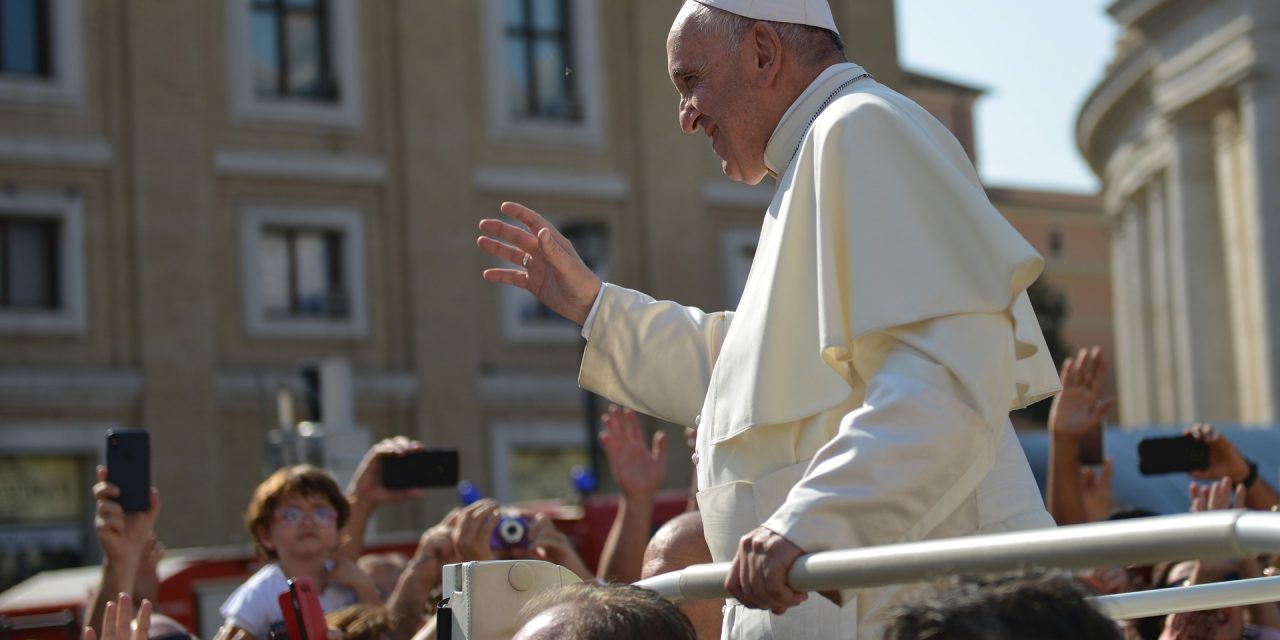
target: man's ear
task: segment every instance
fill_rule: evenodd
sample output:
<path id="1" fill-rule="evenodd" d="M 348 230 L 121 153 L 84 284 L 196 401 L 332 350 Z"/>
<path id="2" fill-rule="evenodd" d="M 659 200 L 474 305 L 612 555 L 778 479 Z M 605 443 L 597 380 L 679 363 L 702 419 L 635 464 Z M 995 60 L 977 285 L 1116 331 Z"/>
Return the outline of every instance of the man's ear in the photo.
<path id="1" fill-rule="evenodd" d="M 776 79 L 781 70 L 783 55 L 783 44 L 777 31 L 772 25 L 762 21 L 757 21 L 752 25 L 749 37 L 749 45 L 753 47 L 754 59 L 754 69 L 758 86 L 763 87 L 770 86 Z"/>

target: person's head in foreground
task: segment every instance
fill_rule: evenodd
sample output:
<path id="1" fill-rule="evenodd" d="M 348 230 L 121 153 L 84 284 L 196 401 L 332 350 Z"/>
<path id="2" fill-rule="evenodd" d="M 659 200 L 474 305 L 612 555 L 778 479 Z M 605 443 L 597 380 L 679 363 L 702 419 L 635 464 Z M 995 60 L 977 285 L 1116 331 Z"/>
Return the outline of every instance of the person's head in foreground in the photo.
<path id="1" fill-rule="evenodd" d="M 737 0 L 687 0 L 680 10 L 667 37 L 668 74 L 679 94 L 678 120 L 682 131 L 692 134 L 700 130 L 710 138 L 712 148 L 722 161 L 722 170 L 730 179 L 756 185 L 769 173 L 764 161 L 765 148 L 783 114 L 821 71 L 832 64 L 847 61 L 838 35 L 831 29 L 789 21 L 755 20 L 739 14 L 748 3 Z M 782 3 L 775 3 L 784 18 L 790 17 Z"/>
<path id="2" fill-rule="evenodd" d="M 1122 636 L 1117 625 L 1094 608 L 1085 598 L 1085 594 L 1067 574 L 1028 574 L 953 578 L 922 594 L 913 601 L 896 609 L 884 638 L 888 640 L 1020 640 L 1034 638 L 1041 640 L 1120 640 Z"/>
<path id="3" fill-rule="evenodd" d="M 676 606 L 652 591 L 629 585 L 599 585 L 580 583 L 544 592 L 529 602 L 521 613 L 523 623 L 512 640 L 695 640 L 696 636 L 691 622 Z"/>
<path id="4" fill-rule="evenodd" d="M 645 550 L 640 579 L 645 579 L 685 568 L 692 565 L 709 563 L 713 561 L 706 541 L 700 512 L 693 511 L 681 514 L 668 521 L 651 538 Z M 721 637 L 724 599 L 690 600 L 678 602 L 677 607 L 690 619 L 700 640 L 717 640 Z"/>

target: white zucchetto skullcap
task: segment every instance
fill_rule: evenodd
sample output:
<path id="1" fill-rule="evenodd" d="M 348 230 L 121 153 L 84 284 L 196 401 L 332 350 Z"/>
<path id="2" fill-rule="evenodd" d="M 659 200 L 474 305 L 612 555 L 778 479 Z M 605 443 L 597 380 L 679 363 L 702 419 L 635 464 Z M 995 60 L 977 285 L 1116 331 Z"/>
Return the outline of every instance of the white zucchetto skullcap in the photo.
<path id="1" fill-rule="evenodd" d="M 694 0 L 701 4 L 756 20 L 801 24 L 822 28 L 838 33 L 832 13 L 827 0 Z"/>

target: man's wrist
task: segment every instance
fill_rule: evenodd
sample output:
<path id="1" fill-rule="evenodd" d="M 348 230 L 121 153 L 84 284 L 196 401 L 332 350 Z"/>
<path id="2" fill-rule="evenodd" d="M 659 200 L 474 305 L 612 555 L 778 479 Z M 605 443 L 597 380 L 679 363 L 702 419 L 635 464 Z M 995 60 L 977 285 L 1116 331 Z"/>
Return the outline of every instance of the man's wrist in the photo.
<path id="1" fill-rule="evenodd" d="M 619 497 L 619 508 L 632 513 L 639 512 L 650 512 L 654 509 L 656 492 L 652 493 L 645 493 L 641 492 L 629 493 L 623 492 Z"/>
<path id="2" fill-rule="evenodd" d="M 1246 472 L 1242 478 L 1234 484 L 1242 485 L 1247 489 L 1252 488 L 1258 477 L 1258 463 L 1248 458 L 1242 458 L 1246 466 Z"/>
<path id="3" fill-rule="evenodd" d="M 114 599 L 115 594 L 122 592 L 132 594 L 136 583 L 137 570 L 141 563 L 139 559 L 135 561 L 117 559 L 113 561 L 109 558 L 103 558 L 103 570 L 102 587 L 104 591 L 109 591 L 109 595 Z"/>

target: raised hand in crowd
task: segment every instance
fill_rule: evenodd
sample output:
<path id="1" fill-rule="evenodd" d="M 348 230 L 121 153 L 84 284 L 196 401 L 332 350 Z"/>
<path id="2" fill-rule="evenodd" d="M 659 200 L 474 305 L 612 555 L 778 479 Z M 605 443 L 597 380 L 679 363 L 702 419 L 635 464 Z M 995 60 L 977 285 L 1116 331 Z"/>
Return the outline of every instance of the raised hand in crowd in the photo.
<path id="1" fill-rule="evenodd" d="M 1248 606 L 1250 624 L 1245 623 L 1245 607 L 1229 607 L 1221 609 L 1171 614 L 1167 617 L 1161 640 L 1193 640 L 1219 638 L 1257 637 L 1257 630 L 1266 629 L 1273 633 L 1280 628 L 1280 611 L 1274 602 Z M 1174 566 L 1169 572 L 1170 586 L 1197 585 L 1239 578 L 1253 578 L 1262 576 L 1259 565 L 1253 556 L 1238 560 L 1233 559 L 1217 561 L 1200 560 L 1184 562 Z M 1192 483 L 1189 487 L 1192 512 L 1196 512 L 1234 508 L 1244 502 L 1246 489 L 1225 476 L 1207 486 Z"/>
<path id="2" fill-rule="evenodd" d="M 1207 469 L 1190 471 L 1189 475 L 1195 479 L 1216 481 L 1224 477 L 1228 478 L 1232 484 L 1245 487 L 1245 500 L 1237 502 L 1237 506 L 1258 510 L 1267 510 L 1280 503 L 1280 496 L 1268 482 L 1259 476 L 1257 464 L 1244 456 L 1230 440 L 1215 430 L 1211 425 L 1201 423 L 1184 430 L 1184 434 L 1203 442 L 1209 447 L 1209 465 Z"/>
<path id="3" fill-rule="evenodd" d="M 602 416 L 603 430 L 600 434 L 600 440 L 609 463 L 615 483 L 621 491 L 617 513 L 604 545 L 598 570 L 599 577 L 606 580 L 629 583 L 639 580 L 645 547 L 648 541 L 656 494 L 663 484 L 666 474 L 666 437 L 662 431 L 654 432 L 650 450 L 635 412 L 614 405 Z"/>
<path id="4" fill-rule="evenodd" d="M 1114 397 L 1104 396 L 1104 385 L 1108 364 L 1099 346 L 1091 349 L 1082 349 L 1073 357 L 1065 359 L 1060 372 L 1062 390 L 1053 400 L 1049 417 L 1050 448 L 1048 482 L 1048 509 L 1059 525 L 1079 524 L 1090 521 L 1082 495 L 1083 476 L 1079 459 L 1084 440 L 1101 428 L 1104 419 L 1114 404 Z"/>
<path id="5" fill-rule="evenodd" d="M 332 566 L 327 576 L 329 582 L 350 589 L 356 596 L 358 603 L 380 605 L 383 601 L 372 578 L 366 573 L 353 561 L 343 558 L 334 558 Z"/>
<path id="6" fill-rule="evenodd" d="M 562 566 L 570 570 L 584 581 L 591 581 L 595 576 L 575 550 L 567 536 L 556 528 L 552 520 L 543 513 L 529 515 L 530 524 L 528 533 L 529 547 L 535 558 Z"/>
<path id="7" fill-rule="evenodd" d="M 107 469 L 101 465 L 97 469 L 97 482 L 93 487 L 93 494 L 96 501 L 94 527 L 104 553 L 102 578 L 89 611 L 88 626 L 102 631 L 103 618 L 112 594 L 125 594 L 135 598 L 139 585 L 149 590 L 148 595 L 154 596 L 155 580 L 156 544 L 154 536 L 154 525 L 160 510 L 159 492 L 152 486 L 149 511 L 126 514 L 118 501 L 119 488 L 107 481 Z"/>
<path id="8" fill-rule="evenodd" d="M 391 623 L 390 640 L 406 640 L 413 637 L 428 621 L 434 599 L 438 595 L 442 578 L 442 569 L 445 565 L 462 561 L 458 554 L 453 541 L 453 531 L 461 516 L 461 509 L 453 509 L 441 522 L 424 532 L 420 538 L 413 557 L 408 563 L 386 604 Z"/>
<path id="9" fill-rule="evenodd" d="M 467 506 L 459 512 L 450 532 L 451 538 L 460 561 L 475 561 L 494 560 L 495 556 L 490 546 L 491 536 L 501 518 L 501 512 L 497 502 L 486 498 Z"/>
<path id="10" fill-rule="evenodd" d="M 126 593 L 120 593 L 117 601 L 110 601 L 105 604 L 100 635 L 92 626 L 85 626 L 81 635 L 82 640 L 147 640 L 149 631 L 152 608 L 152 601 L 144 599 L 138 609 L 136 617 L 134 615 L 131 597 Z"/>
<path id="11" fill-rule="evenodd" d="M 492 268 L 483 271 L 485 281 L 509 284 L 527 290 L 555 312 L 580 325 L 584 324 L 602 284 L 601 280 L 586 266 L 570 242 L 543 217 L 528 207 L 512 202 L 504 202 L 500 208 L 501 213 L 518 221 L 522 226 L 513 225 L 497 219 L 483 219 L 478 226 L 485 235 L 477 239 L 479 249 L 520 268 Z"/>
<path id="12" fill-rule="evenodd" d="M 360 462 L 347 488 L 347 498 L 350 504 L 350 514 L 343 531 L 342 542 L 336 556 L 354 561 L 363 553 L 363 543 L 368 523 L 379 506 L 383 504 L 418 498 L 425 494 L 419 489 L 390 490 L 383 486 L 382 463 L 386 457 L 403 455 L 425 449 L 423 443 L 401 436 L 381 440 L 371 447 Z"/>

